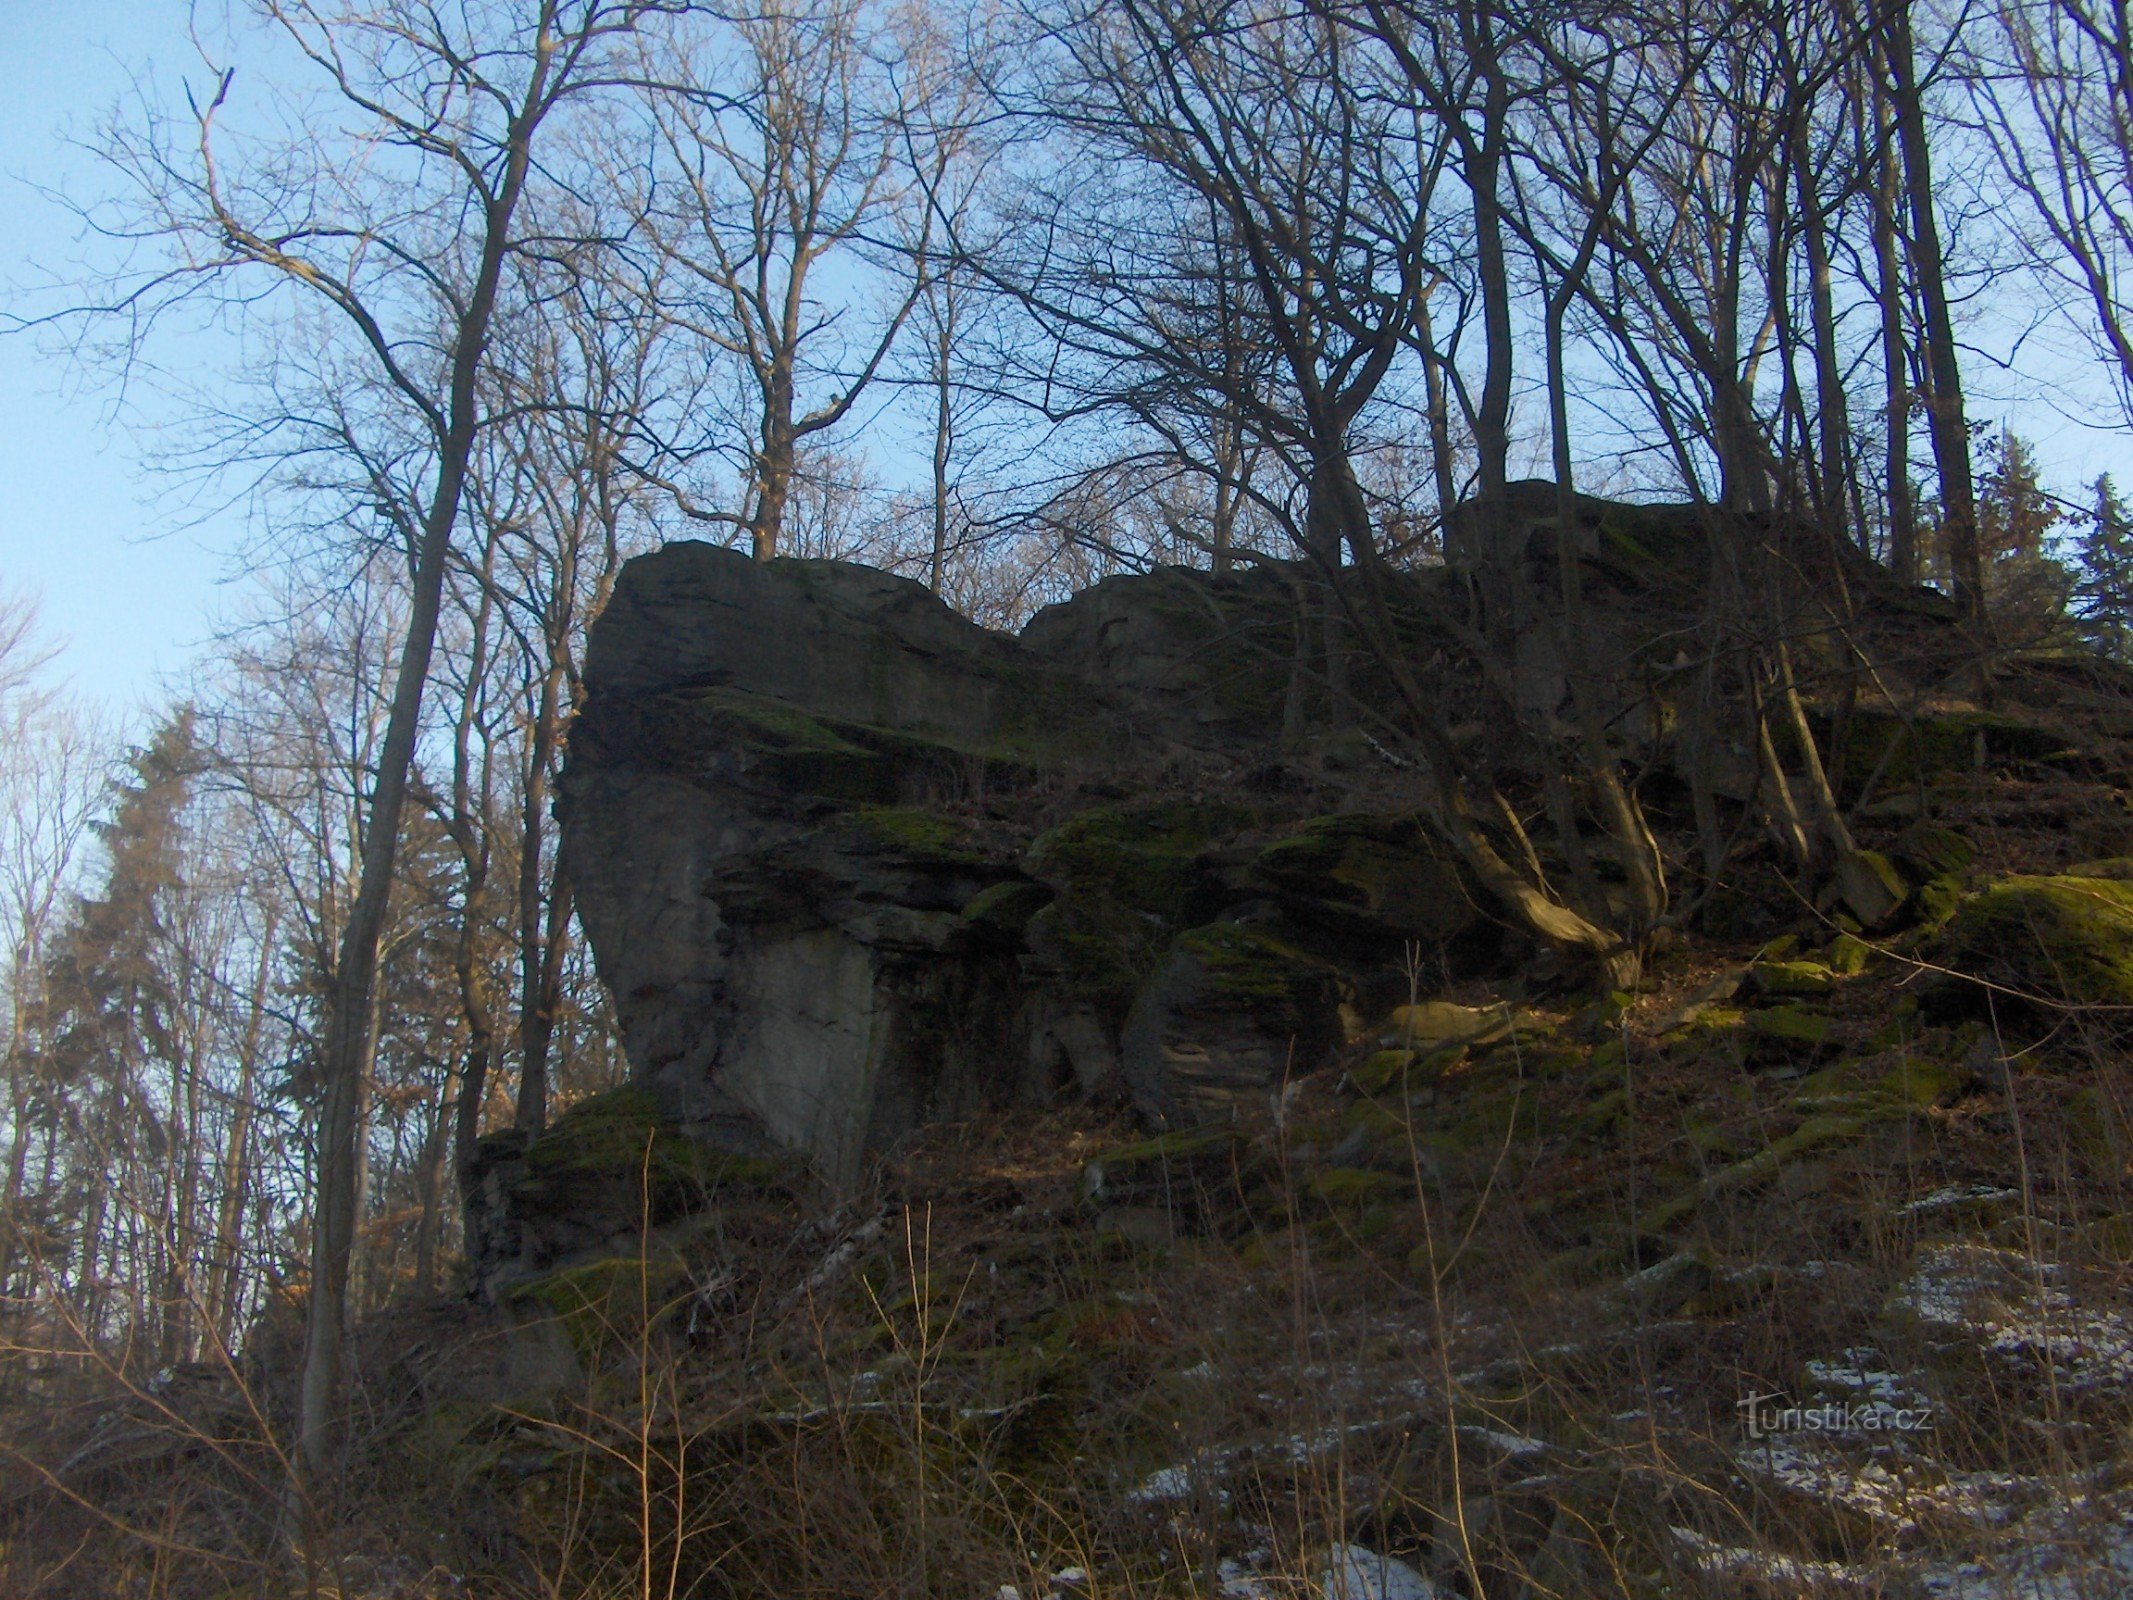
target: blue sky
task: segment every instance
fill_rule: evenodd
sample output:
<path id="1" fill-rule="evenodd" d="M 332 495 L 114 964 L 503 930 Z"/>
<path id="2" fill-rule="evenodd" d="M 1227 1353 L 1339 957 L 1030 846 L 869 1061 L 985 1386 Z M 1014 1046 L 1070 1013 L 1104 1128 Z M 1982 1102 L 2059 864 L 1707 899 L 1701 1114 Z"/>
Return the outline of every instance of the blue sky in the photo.
<path id="1" fill-rule="evenodd" d="M 121 709 L 157 698 L 162 684 L 181 688 L 196 645 L 207 630 L 225 557 L 241 526 L 227 514 L 188 529 L 192 516 L 142 464 L 142 437 L 114 427 L 112 394 L 41 353 L 32 339 L 0 336 L 0 590 L 39 595 L 47 632 L 67 646 L 62 666 L 78 688 Z M 185 0 L 0 0 L 0 62 L 6 63 L 9 92 L 0 98 L 0 292 L 8 294 L 46 272 L 65 270 L 78 254 L 75 220 L 36 191 L 53 186 L 90 194 L 99 182 L 93 162 L 67 145 L 66 136 L 86 138 L 138 70 L 172 81 L 193 64 Z"/>
<path id="2" fill-rule="evenodd" d="M 112 390 L 18 337 L 0 337 L 0 592 L 36 594 L 48 633 L 67 646 L 63 666 L 79 688 L 119 709 L 136 709 L 185 688 L 244 531 L 239 512 L 202 516 L 144 463 L 158 415 L 139 407 L 118 427 Z M 137 75 L 153 77 L 166 93 L 202 71 L 187 35 L 188 0 L 0 0 L 0 55 L 10 91 L 0 98 L 0 295 L 69 268 L 81 255 L 74 217 L 39 191 L 55 187 L 91 197 L 103 183 L 95 162 L 67 142 L 87 138 Z M 2133 482 L 2133 455 L 2122 432 L 2081 425 L 2102 397 L 2069 394 L 2059 384 L 2086 389 L 2094 368 L 2035 347 L 2006 367 L 1973 358 L 1966 373 L 1974 417 L 2011 421 L 2034 441 L 2049 485 L 2076 496 L 2098 470 L 2116 470 L 2122 485 Z M 183 348 L 185 358 L 212 360 L 219 352 L 201 343 Z M 1972 331 L 1994 320 L 1976 306 Z M 223 6 L 210 0 L 205 11 L 219 21 Z"/>

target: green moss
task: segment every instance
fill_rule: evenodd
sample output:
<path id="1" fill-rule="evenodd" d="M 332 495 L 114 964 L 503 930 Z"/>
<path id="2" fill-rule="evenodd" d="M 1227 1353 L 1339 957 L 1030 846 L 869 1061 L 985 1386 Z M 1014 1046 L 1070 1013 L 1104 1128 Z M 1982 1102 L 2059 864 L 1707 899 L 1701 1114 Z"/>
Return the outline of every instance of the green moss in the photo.
<path id="1" fill-rule="evenodd" d="M 867 752 L 832 729 L 830 725 L 785 702 L 722 687 L 688 692 L 685 697 L 701 711 L 737 726 L 761 742 L 786 750 L 820 753 L 862 755 Z"/>
<path id="2" fill-rule="evenodd" d="M 1918 1109 L 1947 1104 L 1959 1098 L 1974 1085 L 1974 1076 L 1963 1064 L 1914 1055 L 1900 1063 L 1882 1078 L 1876 1086 L 1879 1092 L 1890 1101 Z"/>
<path id="3" fill-rule="evenodd" d="M 1828 946 L 1824 958 L 1829 969 L 1838 975 L 1853 976 L 1863 972 L 1869 964 L 1873 953 L 1872 948 L 1863 940 L 1848 932 L 1839 934 Z"/>
<path id="4" fill-rule="evenodd" d="M 1031 860 L 1042 876 L 1060 881 L 1065 893 L 1102 894 L 1128 907 L 1173 920 L 1185 914 L 1196 881 L 1192 858 L 1212 841 L 1252 824 L 1250 812 L 1224 805 L 1182 802 L 1130 808 L 1102 808 L 1081 813 L 1037 839 L 1031 849 Z"/>
<path id="5" fill-rule="evenodd" d="M 1755 981 L 1766 994 L 1799 995 L 1824 993 L 1835 987 L 1836 975 L 1831 968 L 1818 962 L 1806 960 L 1761 961 L 1751 970 Z"/>
<path id="6" fill-rule="evenodd" d="M 1792 1046 L 1813 1050 L 1824 1048 L 1832 1042 L 1834 1029 L 1828 1018 L 1795 1005 L 1782 1005 L 1748 1013 L 1746 1020 L 1747 1029 L 1755 1038 L 1783 1046 Z"/>
<path id="7" fill-rule="evenodd" d="M 2016 990 L 2076 1004 L 2133 1005 L 2133 882 L 2093 878 L 2016 876 L 2000 880 L 1963 901 L 1947 927 L 1942 957 L 1944 964 L 1959 972 L 1981 976 Z"/>
<path id="8" fill-rule="evenodd" d="M 1428 834 L 1414 814 L 1341 813 L 1309 819 L 1261 850 L 1251 865 L 1252 876 L 1316 916 L 1359 921 L 1394 933 L 1448 935 L 1472 919 L 1471 903 L 1457 871 L 1434 851 Z"/>
<path id="9" fill-rule="evenodd" d="M 684 770 L 711 756 L 737 754 L 745 767 L 765 771 L 783 786 L 829 798 L 863 802 L 890 800 L 895 786 L 894 766 L 883 754 L 847 736 L 857 729 L 841 729 L 783 702 L 731 689 L 705 689 L 665 695 L 651 713 L 655 737 L 669 759 Z"/>
<path id="10" fill-rule="evenodd" d="M 1894 1115 L 1918 1111 L 1953 1102 L 1972 1086 L 1972 1074 L 1960 1064 L 1915 1054 L 1870 1080 L 1857 1063 L 1847 1062 L 1815 1072 L 1804 1079 L 1788 1103 L 1796 1109 L 1813 1112 Z"/>
<path id="11" fill-rule="evenodd" d="M 1846 1061 L 1819 1069 L 1803 1078 L 1788 1103 L 1794 1108 L 1805 1111 L 1857 1109 L 1869 1100 L 1869 1085 L 1857 1062 Z"/>
<path id="12" fill-rule="evenodd" d="M 1896 853 L 1900 861 L 1918 878 L 1927 879 L 1945 875 L 1958 878 L 1972 866 L 1978 854 L 1978 846 L 1964 834 L 1946 827 L 1921 824 L 1906 831 L 1898 844 Z"/>
<path id="13" fill-rule="evenodd" d="M 597 1368 L 606 1352 L 618 1342 L 636 1336 L 671 1307 L 687 1277 L 677 1254 L 665 1251 L 649 1258 L 633 1255 L 606 1258 L 552 1273 L 514 1287 L 505 1298 L 522 1318 L 553 1321 L 561 1327 L 580 1363 L 589 1371 Z"/>
<path id="14" fill-rule="evenodd" d="M 2067 868 L 2060 876 L 2101 879 L 2115 881 L 2133 881 L 2133 858 L 2115 857 L 2086 862 Z"/>
<path id="15" fill-rule="evenodd" d="M 1913 897 L 1913 919 L 1918 927 L 1928 933 L 1937 932 L 1953 918 L 1960 906 L 1964 888 L 1959 877 L 1943 874 L 1929 879 L 1920 886 Z"/>
<path id="16" fill-rule="evenodd" d="M 1367 1095 L 1378 1095 L 1403 1085 L 1413 1077 L 1416 1065 L 1424 1058 L 1422 1052 L 1406 1049 L 1388 1049 L 1374 1052 L 1348 1071 L 1350 1080 L 1358 1090 Z"/>
<path id="17" fill-rule="evenodd" d="M 1808 1116 L 1798 1127 L 1745 1159 L 1732 1163 L 1654 1207 L 1640 1220 L 1650 1229 L 1664 1232 L 1687 1220 L 1714 1196 L 1766 1183 L 1788 1164 L 1826 1147 L 1855 1141 L 1885 1116 L 1873 1111 L 1832 1111 Z"/>
<path id="18" fill-rule="evenodd" d="M 1100 1159 L 1113 1169 L 1128 1169 L 1135 1166 L 1190 1159 L 1214 1153 L 1226 1153 L 1242 1145 L 1243 1137 L 1236 1129 L 1208 1127 L 1175 1131 L 1105 1151 Z"/>
<path id="19" fill-rule="evenodd" d="M 1215 908 L 1204 891 L 1204 876 L 1195 857 L 1213 840 L 1249 823 L 1249 813 L 1219 805 L 1178 804 L 1131 808 L 1103 808 L 1082 813 L 1037 839 L 1030 851 L 1029 868 L 1058 894 L 1032 936 L 1058 954 L 1072 987 L 1117 1018 L 1122 1017 L 1136 990 L 1159 966 L 1177 929 L 1200 920 Z"/>
<path id="20" fill-rule="evenodd" d="M 969 826 L 960 820 L 920 808 L 863 807 L 848 814 L 847 823 L 867 841 L 922 860 L 952 864 L 980 864 L 986 859 Z"/>
<path id="21" fill-rule="evenodd" d="M 1387 1173 L 1365 1168 L 1332 1168 L 1313 1173 L 1306 1184 L 1310 1193 L 1322 1202 L 1337 1208 L 1362 1208 L 1388 1199 L 1403 1188 L 1403 1181 Z"/>
<path id="22" fill-rule="evenodd" d="M 777 1182 L 784 1174 L 775 1161 L 712 1152 L 698 1145 L 665 1117 L 649 1088 L 629 1083 L 576 1103 L 528 1145 L 514 1194 L 519 1200 L 557 1209 L 589 1204 L 648 1209 L 655 1224 L 696 1206 L 709 1192 L 733 1186 L 760 1187 Z"/>
<path id="23" fill-rule="evenodd" d="M 1241 1006 L 1289 1002 L 1304 994 L 1321 990 L 1331 970 L 1305 953 L 1256 928 L 1229 922 L 1218 922 L 1189 930 L 1177 938 L 1174 948 L 1197 959 L 1205 971 L 1211 993 L 1218 1000 Z"/>
<path id="24" fill-rule="evenodd" d="M 1847 726 L 1846 774 L 1854 788 L 1880 767 L 1879 793 L 1975 771 L 1994 770 L 2050 758 L 2064 751 L 2065 740 L 2053 730 L 1990 713 L 1971 711 L 1920 712 L 1908 720 L 1883 708 L 1856 708 Z"/>
<path id="25" fill-rule="evenodd" d="M 1745 1026 L 1748 1014 L 1742 1008 L 1715 1003 L 1698 1009 L 1667 1037 L 1672 1041 L 1690 1043 L 1733 1034 Z"/>
<path id="26" fill-rule="evenodd" d="M 972 927 L 1003 936 L 1019 936 L 1035 914 L 1052 901 L 1052 891 L 1042 885 L 1020 880 L 1012 880 L 991 885 L 973 898 L 962 910 L 962 920 Z"/>

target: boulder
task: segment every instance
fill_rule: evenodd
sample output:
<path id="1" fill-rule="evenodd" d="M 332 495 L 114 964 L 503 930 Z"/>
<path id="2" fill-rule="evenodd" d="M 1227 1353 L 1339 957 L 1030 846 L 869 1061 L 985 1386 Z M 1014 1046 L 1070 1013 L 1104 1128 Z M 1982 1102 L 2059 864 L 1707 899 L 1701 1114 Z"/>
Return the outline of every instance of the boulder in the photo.
<path id="1" fill-rule="evenodd" d="M 1389 1004 L 1410 940 L 1439 952 L 1497 937 L 1413 814 L 1369 812 L 1337 762 L 1298 757 L 1290 734 L 1299 574 L 1276 566 L 1222 576 L 1176 569 L 1106 580 L 1006 636 L 966 622 L 920 585 L 863 567 L 799 559 L 760 564 L 711 545 L 674 544 L 627 564 L 589 640 L 585 692 L 559 788 L 562 857 L 638 1083 L 684 1136 L 737 1155 L 796 1149 L 832 1183 L 850 1183 L 867 1157 L 924 1121 L 1075 1094 L 1126 1093 L 1162 1125 L 1214 1118 L 1323 1060 L 1341 1033 L 1341 1003 L 1360 987 Z M 1319 706 L 1312 733 L 1328 749 L 1354 726 Z"/>
<path id="2" fill-rule="evenodd" d="M 2006 1000 L 2027 996 L 2051 1003 L 2121 1007 L 2133 1005 L 2133 881 L 2118 878 L 2020 875 L 2002 878 L 1960 901 L 1944 933 L 1938 959 L 1955 973 L 1983 978 L 2014 992 Z M 1959 995 L 1975 986 L 1959 985 L 1948 993 Z"/>

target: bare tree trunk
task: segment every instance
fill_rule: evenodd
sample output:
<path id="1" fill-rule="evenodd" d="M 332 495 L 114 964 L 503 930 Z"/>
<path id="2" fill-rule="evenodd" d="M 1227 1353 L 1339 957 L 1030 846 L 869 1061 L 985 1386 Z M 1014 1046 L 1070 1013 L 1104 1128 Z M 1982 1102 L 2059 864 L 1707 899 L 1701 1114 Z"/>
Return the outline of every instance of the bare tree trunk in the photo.
<path id="1" fill-rule="evenodd" d="M 543 936 L 543 870 L 549 776 L 560 732 L 563 644 L 551 641 L 552 658 L 542 677 L 525 772 L 518 891 L 522 1073 L 514 1126 L 531 1134 L 546 1127 L 548 1095 L 548 1047 L 553 1028 L 554 1005 L 547 991 L 548 949 L 562 935 L 554 920 L 559 909 L 567 920 L 567 895 L 558 872 L 548 904 L 549 926 Z"/>
<path id="2" fill-rule="evenodd" d="M 370 1053 L 377 970 L 424 693 L 436 636 L 446 566 L 478 426 L 477 387 L 516 207 L 525 183 L 532 136 L 552 54 L 543 50 L 511 134 L 504 178 L 488 202 L 480 266 L 453 344 L 446 429 L 438 444 L 435 482 L 416 547 L 409 612 L 377 775 L 365 822 L 358 887 L 342 937 L 330 992 L 324 1061 L 325 1095 L 320 1124 L 318 1189 L 309 1310 L 299 1413 L 299 1448 L 306 1470 L 321 1480 L 330 1469 L 342 1387 L 343 1339 L 351 1256 L 357 1219 L 360 1105 Z"/>
<path id="3" fill-rule="evenodd" d="M 445 1177 L 453 1118 L 452 1074 L 448 1069 L 440 1082 L 418 1161 L 417 1192 L 419 1211 L 415 1244 L 414 1288 L 418 1295 L 425 1297 L 434 1292 L 444 1209 Z"/>
<path id="4" fill-rule="evenodd" d="M 270 910 L 261 935 L 259 960 L 250 997 L 222 1166 L 208 1302 L 212 1320 L 211 1334 L 225 1351 L 234 1349 L 236 1313 L 241 1287 L 243 1213 L 250 1190 L 250 1153 L 256 1072 L 266 1014 L 267 992 L 272 973 L 278 917 Z"/>
<path id="5" fill-rule="evenodd" d="M 1900 189 L 1899 155 L 1895 140 L 1885 137 L 1878 112 L 1882 97 L 1877 93 L 1861 117 L 1873 117 L 1878 148 L 1872 222 L 1885 390 L 1884 425 L 1888 507 L 1888 565 L 1900 581 L 1916 584 L 1920 578 L 1915 514 L 1910 481 L 1911 354 L 1906 329 L 1907 290 L 1902 275 L 1897 208 Z"/>
<path id="6" fill-rule="evenodd" d="M 1806 111 L 1803 106 L 1794 130 L 1792 157 L 1809 277 L 1820 461 L 1817 513 L 1833 540 L 1843 537 L 1847 492 L 1856 495 L 1857 478 L 1852 455 L 1850 426 L 1839 351 L 1827 226 L 1809 157 L 1806 135 Z M 1859 534 L 1864 537 L 1864 518 L 1860 517 Z"/>
<path id="7" fill-rule="evenodd" d="M 1940 486 L 1943 522 L 1957 603 L 1972 618 L 1983 619 L 1985 606 L 1971 455 L 1955 338 L 1945 284 L 1945 259 L 1934 204 L 1930 149 L 1922 89 L 1917 78 L 1910 18 L 1911 0 L 1887 0 L 1883 24 L 1887 73 L 1901 152 L 1911 227 L 1912 265 L 1925 323 L 1926 363 L 1930 386 L 1926 399 L 1929 429 Z"/>
<path id="8" fill-rule="evenodd" d="M 1449 419 L 1449 395 L 1442 357 L 1435 344 L 1426 295 L 1417 305 L 1415 316 L 1417 338 L 1422 350 L 1433 481 L 1437 498 L 1440 527 L 1456 505 L 1458 496 Z"/>
<path id="9" fill-rule="evenodd" d="M 955 331 L 956 303 L 952 276 L 940 281 L 932 377 L 935 391 L 935 422 L 931 464 L 932 478 L 932 541 L 928 587 L 937 594 L 941 592 L 949 534 L 951 485 L 950 474 L 954 418 L 954 393 L 951 364 Z"/>
<path id="10" fill-rule="evenodd" d="M 761 441 L 755 464 L 754 502 L 750 522 L 753 558 L 760 563 L 774 559 L 780 548 L 796 462 L 796 443 L 793 426 L 793 376 L 788 362 L 778 360 L 766 390 Z"/>

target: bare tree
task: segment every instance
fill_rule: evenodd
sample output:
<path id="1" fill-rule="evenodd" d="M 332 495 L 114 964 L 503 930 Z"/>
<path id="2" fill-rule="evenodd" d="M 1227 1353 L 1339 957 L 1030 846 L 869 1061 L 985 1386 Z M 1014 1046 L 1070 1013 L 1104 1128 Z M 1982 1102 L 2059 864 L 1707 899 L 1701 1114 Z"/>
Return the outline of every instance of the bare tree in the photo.
<path id="1" fill-rule="evenodd" d="M 2035 224 L 2027 239 L 2032 263 L 2049 284 L 2089 310 L 2083 329 L 2113 379 L 2121 417 L 2133 425 L 2133 295 L 2127 288 L 2133 269 L 2133 18 L 2124 7 L 2085 0 L 2004 0 L 1992 13 L 1992 27 L 1968 30 L 1965 78 L 1973 114 L 1984 131 L 2002 180 Z"/>
<path id="2" fill-rule="evenodd" d="M 124 233 L 162 261 L 108 304 L 112 313 L 151 317 L 195 295 L 213 295 L 258 317 L 268 285 L 322 309 L 399 435 L 416 441 L 412 482 L 371 475 L 377 515 L 407 551 L 410 602 L 384 741 L 362 814 L 362 867 L 337 954 L 328 1020 L 313 1271 L 301 1422 L 303 1460 L 315 1475 L 327 1469 L 342 1388 L 342 1330 L 358 1191 L 358 1107 L 369 1050 L 380 948 L 448 559 L 481 418 L 481 379 L 506 266 L 534 232 L 521 222 L 542 130 L 567 107 L 614 84 L 619 43 L 649 15 L 672 10 L 665 0 L 541 0 L 535 5 L 478 4 L 443 12 L 406 0 L 356 9 L 324 0 L 257 0 L 257 14 L 313 73 L 325 100 L 285 102 L 299 137 L 284 143 L 225 134 L 220 120 L 238 79 L 218 68 L 213 93 L 194 106 L 192 149 L 175 148 L 160 125 L 117 129 L 106 152 L 136 195 Z"/>
<path id="3" fill-rule="evenodd" d="M 737 385 L 732 437 L 676 437 L 669 449 L 686 461 L 748 440 L 740 476 L 746 487 L 744 509 L 726 513 L 683 504 L 703 518 L 746 529 L 758 561 L 777 555 L 803 450 L 844 421 L 876 379 L 929 280 L 930 206 L 914 162 L 936 180 L 954 145 L 937 135 L 921 145 L 912 95 L 936 88 L 931 71 L 902 71 L 896 21 L 867 0 L 782 0 L 732 18 L 726 33 L 701 42 L 691 77 L 703 85 L 723 81 L 726 51 L 736 57 L 738 93 L 679 87 L 653 97 L 660 186 L 646 198 L 649 234 L 669 266 L 664 309 L 672 328 L 703 351 L 711 393 Z"/>

